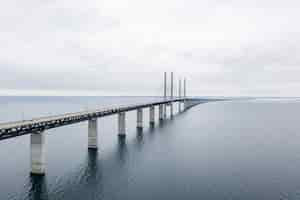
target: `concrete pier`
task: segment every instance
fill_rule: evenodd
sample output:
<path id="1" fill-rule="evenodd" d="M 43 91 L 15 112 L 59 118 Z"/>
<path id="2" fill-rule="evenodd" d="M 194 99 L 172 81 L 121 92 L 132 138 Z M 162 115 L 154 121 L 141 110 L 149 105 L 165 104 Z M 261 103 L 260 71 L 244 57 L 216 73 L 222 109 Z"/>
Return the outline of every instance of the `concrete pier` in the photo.
<path id="1" fill-rule="evenodd" d="M 30 145 L 31 151 L 31 174 L 40 175 L 44 175 L 45 173 L 45 134 L 42 130 L 42 132 L 34 133 L 32 133 L 30 138 L 31 146 Z"/>
<path id="2" fill-rule="evenodd" d="M 88 148 L 91 149 L 97 149 L 98 147 L 98 133 L 97 120 L 95 117 L 94 119 L 90 119 L 88 122 Z"/>
<path id="3" fill-rule="evenodd" d="M 150 126 L 153 126 L 155 123 L 155 107 L 153 106 L 152 105 L 149 109 L 149 120 Z"/>
<path id="4" fill-rule="evenodd" d="M 184 98 L 186 98 L 186 78 L 184 78 L 183 88 L 184 92 L 183 90 L 184 95 L 183 93 Z M 185 99 L 184 101 L 184 110 L 188 109 L 187 108 L 187 103 Z"/>
<path id="5" fill-rule="evenodd" d="M 164 119 L 163 112 L 163 105 L 159 105 L 159 119 L 160 121 Z"/>
<path id="6" fill-rule="evenodd" d="M 137 108 L 137 128 L 139 129 L 143 129 L 143 109 L 139 108 L 138 110 Z"/>
<path id="7" fill-rule="evenodd" d="M 164 72 L 164 100 L 168 99 L 167 98 L 167 72 Z M 163 104 L 163 119 L 166 119 L 167 117 L 167 105 L 165 104 Z"/>
<path id="8" fill-rule="evenodd" d="M 173 103 L 170 103 L 170 117 L 173 118 L 174 114 L 174 112 Z"/>
<path id="9" fill-rule="evenodd" d="M 171 89 L 170 94 L 170 98 L 173 99 L 174 93 L 173 89 L 174 91 L 174 86 L 173 82 L 174 74 L 175 73 L 171 72 L 171 86 L 170 91 Z M 174 113 L 173 110 L 174 112 L 173 108 L 173 104 L 171 101 L 170 106 L 170 117 L 173 118 Z"/>
<path id="10" fill-rule="evenodd" d="M 122 112 L 118 114 L 118 135 L 121 137 L 125 137 L 126 135 L 126 113 L 124 112 Z"/>
<path id="11" fill-rule="evenodd" d="M 181 79 L 179 79 L 178 86 L 178 97 L 181 98 Z M 178 112 L 181 112 L 181 102 L 178 102 Z"/>

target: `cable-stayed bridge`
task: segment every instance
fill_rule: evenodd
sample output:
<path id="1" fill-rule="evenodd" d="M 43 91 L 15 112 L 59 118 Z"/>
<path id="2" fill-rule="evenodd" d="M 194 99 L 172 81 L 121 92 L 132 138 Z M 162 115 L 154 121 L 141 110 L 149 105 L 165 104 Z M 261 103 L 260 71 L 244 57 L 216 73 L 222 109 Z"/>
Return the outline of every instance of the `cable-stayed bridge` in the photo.
<path id="1" fill-rule="evenodd" d="M 200 99 L 194 98 L 190 98 L 186 96 L 186 80 L 183 81 L 183 96 L 182 93 L 181 80 L 179 80 L 178 91 L 178 96 L 174 98 L 174 92 L 173 71 L 171 75 L 170 97 L 167 97 L 167 74 L 165 71 L 164 76 L 164 95 L 162 100 L 122 106 L 116 106 L 79 112 L 62 114 L 54 116 L 50 116 L 20 121 L 4 123 L 0 124 L 0 140 L 2 140 L 20 136 L 30 134 L 31 150 L 31 173 L 41 175 L 45 174 L 45 138 L 46 130 L 81 122 L 88 121 L 88 149 L 98 149 L 98 134 L 97 119 L 103 117 L 111 115 L 118 115 L 118 133 L 119 137 L 124 138 L 126 135 L 126 112 L 137 110 L 137 129 L 143 129 L 143 109 L 149 109 L 149 123 L 153 128 L 155 125 L 155 108 L 158 107 L 158 118 L 161 122 L 167 118 L 167 106 L 170 106 L 170 117 L 173 118 L 174 114 L 174 110 L 173 108 L 174 104 L 178 104 L 178 112 L 180 113 L 185 110 L 200 103 Z"/>

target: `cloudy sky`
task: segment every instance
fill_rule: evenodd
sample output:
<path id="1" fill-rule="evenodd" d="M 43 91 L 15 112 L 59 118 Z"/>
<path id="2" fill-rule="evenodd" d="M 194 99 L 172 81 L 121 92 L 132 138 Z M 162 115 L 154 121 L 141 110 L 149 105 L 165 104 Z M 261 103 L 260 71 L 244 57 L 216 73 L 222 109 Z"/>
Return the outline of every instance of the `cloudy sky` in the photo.
<path id="1" fill-rule="evenodd" d="M 0 95 L 140 95 L 162 95 L 162 79 L 164 71 L 174 71 L 176 79 L 186 76 L 188 80 L 188 95 L 230 96 L 300 96 L 300 28 L 299 24 L 300 14 L 300 0 L 152 0 L 12 0 L 6 1 L 2 0 L 0 12 Z"/>

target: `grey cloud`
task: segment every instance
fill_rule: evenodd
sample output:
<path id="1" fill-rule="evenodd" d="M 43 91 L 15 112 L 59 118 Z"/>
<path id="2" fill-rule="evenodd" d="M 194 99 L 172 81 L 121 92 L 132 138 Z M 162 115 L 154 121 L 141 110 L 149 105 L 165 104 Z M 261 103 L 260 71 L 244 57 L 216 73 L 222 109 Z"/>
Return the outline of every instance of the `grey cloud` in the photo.
<path id="1" fill-rule="evenodd" d="M 184 1 L 175 0 L 157 1 L 125 0 L 121 2 L 116 0 L 93 0 L 83 1 L 79 0 L 43 1 L 30 0 L 25 2 L 12 0 L 0 8 L 0 72 L 5 75 L 0 78 L 2 90 L 11 89 L 15 91 L 46 90 L 86 90 L 118 93 L 158 95 L 162 86 L 161 75 L 162 71 L 174 71 L 177 77 L 188 76 L 190 93 L 195 95 L 269 95 L 300 96 L 300 82 L 298 78 L 300 74 L 300 58 L 298 54 L 300 46 L 299 28 L 297 20 L 300 16 L 298 9 L 300 5 L 299 1 L 275 1 L 265 0 L 255 1 L 221 0 L 205 1 L 188 0 Z"/>

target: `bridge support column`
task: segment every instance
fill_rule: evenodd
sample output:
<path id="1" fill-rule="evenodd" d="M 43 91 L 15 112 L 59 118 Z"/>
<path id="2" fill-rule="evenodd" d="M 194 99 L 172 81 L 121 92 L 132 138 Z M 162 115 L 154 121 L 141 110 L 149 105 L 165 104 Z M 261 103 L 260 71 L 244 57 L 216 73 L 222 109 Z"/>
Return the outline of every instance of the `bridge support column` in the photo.
<path id="1" fill-rule="evenodd" d="M 163 113 L 163 106 L 161 103 L 159 106 L 159 120 L 163 120 L 163 116 L 164 118 Z"/>
<path id="2" fill-rule="evenodd" d="M 181 110 L 181 102 L 179 100 L 178 105 L 178 111 L 180 114 Z"/>
<path id="3" fill-rule="evenodd" d="M 118 135 L 121 137 L 125 137 L 126 135 L 126 116 L 125 112 L 122 112 L 118 114 Z"/>
<path id="4" fill-rule="evenodd" d="M 167 105 L 165 104 L 163 104 L 163 119 L 166 119 L 167 117 Z"/>
<path id="5" fill-rule="evenodd" d="M 149 114 L 150 126 L 154 126 L 155 122 L 155 107 L 153 106 L 152 105 L 149 109 Z"/>
<path id="6" fill-rule="evenodd" d="M 174 114 L 173 107 L 173 103 L 171 101 L 170 106 L 170 117 L 173 118 Z"/>
<path id="7" fill-rule="evenodd" d="M 98 147 L 98 133 L 97 124 L 97 120 L 95 117 L 94 119 L 90 119 L 88 122 L 88 148 L 91 149 L 97 149 Z"/>
<path id="8" fill-rule="evenodd" d="M 42 131 L 37 133 L 32 133 L 30 137 L 31 145 L 31 174 L 40 175 L 44 175 L 45 173 L 45 133 Z"/>
<path id="9" fill-rule="evenodd" d="M 139 108 L 138 110 L 137 108 L 137 128 L 139 129 L 143 129 L 143 109 Z"/>

